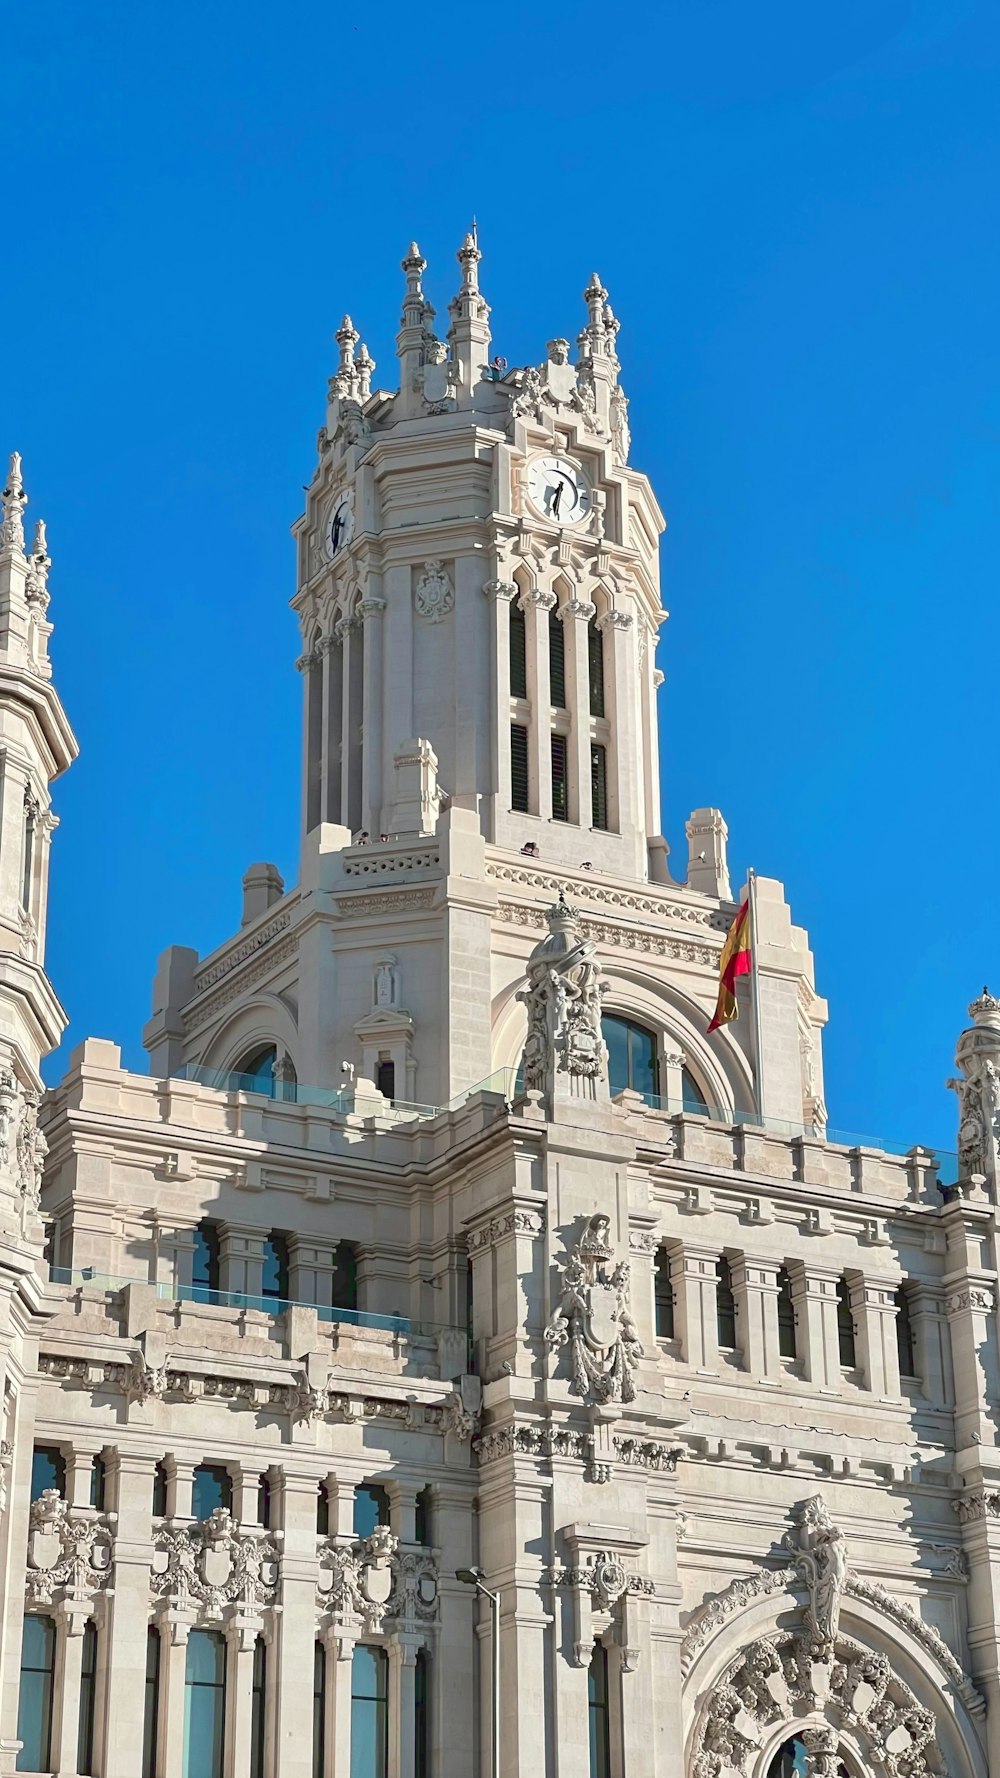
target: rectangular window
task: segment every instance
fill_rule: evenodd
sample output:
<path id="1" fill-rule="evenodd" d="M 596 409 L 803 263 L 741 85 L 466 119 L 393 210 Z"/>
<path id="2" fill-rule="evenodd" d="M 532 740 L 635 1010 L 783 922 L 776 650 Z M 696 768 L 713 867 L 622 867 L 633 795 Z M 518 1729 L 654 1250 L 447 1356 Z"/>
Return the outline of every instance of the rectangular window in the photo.
<path id="1" fill-rule="evenodd" d="M 157 1517 L 163 1517 L 167 1516 L 168 1480 L 166 1465 L 162 1462 L 157 1462 L 154 1469 L 152 1491 L 152 1516 Z"/>
<path id="2" fill-rule="evenodd" d="M 569 821 L 568 798 L 567 742 L 563 735 L 553 734 L 551 740 L 552 812 L 554 820 Z"/>
<path id="3" fill-rule="evenodd" d="M 736 1337 L 736 1306 L 731 1280 L 730 1264 L 726 1257 L 722 1256 L 717 1263 L 717 1332 L 719 1348 L 723 1350 L 735 1350 L 737 1342 Z"/>
<path id="4" fill-rule="evenodd" d="M 387 1778 L 388 1754 L 388 1715 L 387 1658 L 384 1650 L 359 1643 L 355 1648 L 352 1664 L 351 1727 L 351 1751 L 350 1778 Z"/>
<path id="5" fill-rule="evenodd" d="M 905 1282 L 895 1291 L 896 1333 L 899 1369 L 901 1378 L 915 1378 L 917 1374 L 913 1330 L 910 1313 L 909 1292 Z"/>
<path id="6" fill-rule="evenodd" d="M 610 1738 L 607 1649 L 599 1643 L 594 1646 L 588 1674 L 589 1760 L 589 1778 L 610 1778 Z"/>
<path id="7" fill-rule="evenodd" d="M 592 619 L 588 626 L 588 652 L 590 715 L 597 717 L 604 717 L 606 713 L 605 706 L 604 672 L 604 641 L 603 632 L 597 628 L 595 623 Z"/>
<path id="8" fill-rule="evenodd" d="M 426 1486 L 417 1493 L 415 1501 L 415 1539 L 418 1544 L 429 1546 L 433 1543 L 431 1520 L 432 1507 L 430 1486 Z"/>
<path id="9" fill-rule="evenodd" d="M 510 606 L 509 639 L 510 695 L 519 698 L 527 698 L 526 647 L 526 630 L 525 613 L 515 599 Z"/>
<path id="10" fill-rule="evenodd" d="M 778 1289 L 777 1306 L 778 1340 L 779 1356 L 795 1360 L 797 1356 L 796 1319 L 792 1295 L 791 1278 L 786 1268 L 782 1267 L 777 1274 Z"/>
<path id="11" fill-rule="evenodd" d="M 336 1249 L 336 1255 L 332 1286 L 332 1305 L 337 1309 L 357 1312 L 358 1305 L 357 1255 L 351 1242 L 340 1241 Z"/>
<path id="12" fill-rule="evenodd" d="M 57 1447 L 49 1446 L 36 1446 L 33 1451 L 31 1479 L 31 1501 L 37 1501 L 45 1491 L 54 1491 L 61 1496 L 65 1496 L 65 1459 Z"/>
<path id="13" fill-rule="evenodd" d="M 200 1521 L 208 1520 L 214 1511 L 221 1509 L 232 1511 L 232 1479 L 227 1469 L 220 1465 L 200 1465 L 194 1469 L 192 1493 L 192 1517 Z"/>
<path id="14" fill-rule="evenodd" d="M 103 1459 L 99 1455 L 92 1458 L 90 1481 L 90 1497 L 89 1502 L 92 1507 L 103 1512 L 105 1508 L 106 1486 L 106 1467 Z"/>
<path id="15" fill-rule="evenodd" d="M 511 724 L 510 735 L 511 765 L 511 807 L 514 812 L 529 812 L 528 730 L 526 726 L 519 724 Z"/>
<path id="16" fill-rule="evenodd" d="M 277 1301 L 287 1300 L 289 1287 L 288 1241 L 283 1234 L 273 1231 L 266 1238 L 264 1244 L 262 1274 L 262 1296 Z"/>
<path id="17" fill-rule="evenodd" d="M 313 1720 L 313 1778 L 325 1778 L 325 1721 L 326 1717 L 325 1648 L 321 1641 L 316 1641 L 314 1651 Z"/>
<path id="18" fill-rule="evenodd" d="M 97 1626 L 89 1620 L 84 1629 L 81 1659 L 78 1736 L 77 1772 L 81 1778 L 91 1778 L 93 1772 L 94 1717 L 97 1659 Z"/>
<path id="19" fill-rule="evenodd" d="M 194 1238 L 194 1250 L 192 1258 L 192 1294 L 195 1301 L 207 1300 L 204 1293 L 218 1291 L 220 1278 L 219 1233 L 216 1224 L 208 1219 L 198 1225 L 193 1232 Z"/>
<path id="20" fill-rule="evenodd" d="M 255 1639 L 252 1681 L 251 1718 L 250 1778 L 264 1778 L 266 1714 L 266 1647 L 263 1637 L 259 1636 Z"/>
<path id="21" fill-rule="evenodd" d="M 390 1519 L 390 1506 L 387 1492 L 381 1484 L 367 1483 L 355 1490 L 353 1513 L 353 1531 L 355 1538 L 361 1539 L 370 1536 L 377 1526 L 388 1526 Z"/>
<path id="22" fill-rule="evenodd" d="M 160 1661 L 160 1637 L 156 1628 L 150 1624 L 147 1632 L 145 1684 L 142 1778 L 156 1778 L 157 1764 Z"/>
<path id="23" fill-rule="evenodd" d="M 667 1249 L 661 1246 L 657 1248 L 654 1279 L 655 1329 L 657 1338 L 666 1340 L 674 1338 L 674 1301 L 670 1271 L 670 1258 Z"/>
<path id="24" fill-rule="evenodd" d="M 37 806 L 27 789 L 25 795 L 25 809 L 23 839 L 21 903 L 26 912 L 31 912 L 35 837 L 36 829 Z"/>
<path id="25" fill-rule="evenodd" d="M 600 744 L 591 744 L 591 777 L 592 825 L 595 829 L 608 830 L 607 792 L 607 758 L 605 745 Z"/>
<path id="26" fill-rule="evenodd" d="M 416 1655 L 414 1683 L 414 1778 L 429 1778 L 428 1744 L 429 1712 L 428 1689 L 428 1663 L 426 1651 L 420 1648 Z"/>
<path id="27" fill-rule="evenodd" d="M 265 1473 L 259 1476 L 257 1495 L 257 1521 L 262 1528 L 269 1529 L 271 1524 L 271 1487 L 269 1475 Z"/>
<path id="28" fill-rule="evenodd" d="M 379 1091 L 386 1098 L 391 1101 L 395 1099 L 395 1065 L 393 1060 L 379 1057 L 376 1072 L 376 1085 Z"/>
<path id="29" fill-rule="evenodd" d="M 184 1744 L 184 1778 L 222 1778 L 225 1711 L 225 1641 L 219 1632 L 193 1629 L 189 1634 L 186 1655 Z"/>
<path id="30" fill-rule="evenodd" d="M 843 1369 L 855 1369 L 857 1361 L 853 1312 L 851 1306 L 849 1288 L 845 1279 L 839 1279 L 837 1287 L 837 1318 L 840 1364 Z"/>
<path id="31" fill-rule="evenodd" d="M 48 1616 L 27 1615 L 23 1621 L 17 1735 L 22 1744 L 16 1760 L 16 1770 L 36 1773 L 49 1771 L 51 1766 L 52 1716 L 52 1693 L 55 1650 L 55 1624 Z"/>
<path id="32" fill-rule="evenodd" d="M 566 709 L 565 634 L 564 627 L 556 608 L 549 613 L 549 654 L 550 700 L 553 708 Z"/>

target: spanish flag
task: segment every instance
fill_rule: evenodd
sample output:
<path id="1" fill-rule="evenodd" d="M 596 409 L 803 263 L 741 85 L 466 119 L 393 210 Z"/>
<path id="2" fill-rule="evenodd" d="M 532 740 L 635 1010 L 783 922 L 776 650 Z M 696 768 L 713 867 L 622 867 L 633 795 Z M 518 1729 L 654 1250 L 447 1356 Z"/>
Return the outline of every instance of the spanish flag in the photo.
<path id="1" fill-rule="evenodd" d="M 721 956 L 719 993 L 715 1013 L 708 1027 L 708 1033 L 738 1018 L 738 1005 L 736 997 L 736 982 L 740 976 L 750 973 L 752 966 L 752 926 L 750 918 L 750 899 L 743 903 L 728 932 Z"/>

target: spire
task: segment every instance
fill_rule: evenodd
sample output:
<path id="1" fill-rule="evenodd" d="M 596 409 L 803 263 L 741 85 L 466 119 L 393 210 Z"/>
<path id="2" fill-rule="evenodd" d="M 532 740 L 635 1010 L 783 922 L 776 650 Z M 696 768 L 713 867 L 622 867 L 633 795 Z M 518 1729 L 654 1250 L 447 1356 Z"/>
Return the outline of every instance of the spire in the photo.
<path id="1" fill-rule="evenodd" d="M 358 390 L 359 398 L 363 401 L 367 399 L 371 392 L 371 381 L 375 368 L 375 362 L 369 354 L 365 344 L 360 341 L 356 359 L 356 367 L 358 379 Z"/>
<path id="2" fill-rule="evenodd" d="M 29 571 L 26 583 L 26 595 L 29 605 L 36 605 L 40 607 L 43 615 L 49 604 L 48 581 L 48 574 L 51 567 L 51 559 L 48 553 L 45 520 L 37 519 L 29 564 Z"/>
<path id="3" fill-rule="evenodd" d="M 350 316 L 345 314 L 340 327 L 337 331 L 335 337 L 340 353 L 340 360 L 337 373 L 350 375 L 353 369 L 355 347 L 360 337 L 354 327 Z"/>
<path id="4" fill-rule="evenodd" d="M 478 277 L 478 268 L 482 255 L 478 245 L 477 231 L 474 223 L 457 254 L 462 274 L 462 283 L 459 293 L 449 306 L 451 321 L 448 338 L 452 348 L 452 357 L 458 368 L 458 398 L 460 406 L 472 405 L 472 390 L 480 381 L 489 357 L 490 333 L 488 321 L 490 310 L 480 291 Z"/>
<path id="5" fill-rule="evenodd" d="M 421 280 L 427 265 L 416 242 L 411 242 L 408 252 L 401 263 L 401 267 L 406 277 L 406 292 L 404 298 L 401 325 L 403 329 L 423 326 L 426 303 Z"/>
<path id="6" fill-rule="evenodd" d="M 23 489 L 21 454 L 16 451 L 11 454 L 7 482 L 2 495 L 2 523 L 0 527 L 0 551 L 12 550 L 23 553 L 24 545 L 23 514 L 28 501 Z"/>

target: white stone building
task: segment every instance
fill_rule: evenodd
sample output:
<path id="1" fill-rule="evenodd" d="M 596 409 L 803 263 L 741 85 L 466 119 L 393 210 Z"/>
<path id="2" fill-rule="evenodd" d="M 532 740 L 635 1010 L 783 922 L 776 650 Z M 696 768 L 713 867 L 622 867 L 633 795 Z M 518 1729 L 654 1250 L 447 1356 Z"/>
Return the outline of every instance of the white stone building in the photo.
<path id="1" fill-rule="evenodd" d="M 984 993 L 959 1044 L 959 1165 L 914 1145 L 905 1155 L 828 1139 L 821 1064 L 824 1019 L 807 941 L 775 880 L 757 883 L 760 1057 L 749 1014 L 709 1038 L 722 940 L 737 910 L 719 812 L 693 812 L 686 877 L 675 880 L 659 828 L 657 721 L 660 508 L 630 456 L 614 316 L 596 276 L 575 350 L 554 339 L 541 366 L 511 371 L 494 359 L 472 235 L 444 340 L 436 337 L 417 247 L 406 256 L 397 389 L 372 389 L 373 364 L 347 318 L 297 545 L 304 718 L 301 881 L 288 891 L 270 864 L 245 873 L 241 928 L 207 958 L 173 946 L 156 970 L 146 1076 L 125 1071 L 113 1042 L 87 1040 L 41 1105 L 39 1066 L 66 1023 L 43 969 L 52 783 L 77 750 L 50 673 L 45 529 L 26 549 L 19 459 L 4 491 L 0 555 L 0 1771 L 130 1778 L 481 1778 L 492 1772 L 493 1600 L 497 1599 L 502 1778 L 979 1778 L 1000 1773 L 1000 1479 L 996 1313 L 1000 1003 Z"/>

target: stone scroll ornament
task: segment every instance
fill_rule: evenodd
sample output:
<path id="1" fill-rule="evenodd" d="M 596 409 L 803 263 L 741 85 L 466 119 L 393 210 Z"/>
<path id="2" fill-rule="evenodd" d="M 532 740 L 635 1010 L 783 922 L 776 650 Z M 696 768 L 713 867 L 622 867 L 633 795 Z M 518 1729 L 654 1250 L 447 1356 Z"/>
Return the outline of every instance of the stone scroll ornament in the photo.
<path id="1" fill-rule="evenodd" d="M 578 912 L 567 904 L 561 894 L 558 902 L 545 913 L 550 933 L 534 947 L 527 961 L 527 986 L 516 997 L 527 1008 L 528 1030 L 522 1061 L 525 1089 L 545 1093 L 549 1088 L 551 1072 L 594 1079 L 604 1074 L 607 1054 L 601 1031 L 601 999 L 605 988 L 593 944 L 581 936 Z"/>
<path id="2" fill-rule="evenodd" d="M 572 1376 L 571 1391 L 590 1403 L 631 1402 L 635 1396 L 633 1374 L 643 1353 L 629 1307 L 629 1262 L 620 1260 L 611 1270 L 614 1253 L 608 1239 L 609 1219 L 605 1214 L 592 1215 L 564 1267 L 560 1301 L 545 1330 L 545 1340 L 554 1353 L 569 1344 Z"/>

